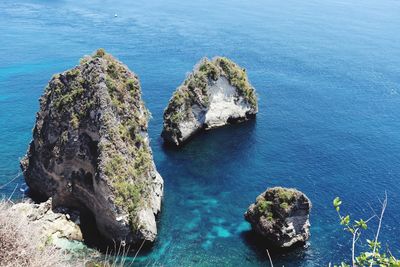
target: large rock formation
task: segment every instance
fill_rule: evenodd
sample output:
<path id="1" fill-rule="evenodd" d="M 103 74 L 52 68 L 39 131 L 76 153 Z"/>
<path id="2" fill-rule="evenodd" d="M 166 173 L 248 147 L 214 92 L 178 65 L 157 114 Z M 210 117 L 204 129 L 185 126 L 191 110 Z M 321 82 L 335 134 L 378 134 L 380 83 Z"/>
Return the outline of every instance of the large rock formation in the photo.
<path id="1" fill-rule="evenodd" d="M 209 129 L 225 125 L 229 123 L 240 122 L 254 117 L 258 110 L 257 99 L 255 90 L 248 81 L 246 71 L 228 59 L 223 57 L 218 57 L 210 60 L 206 58 L 200 61 L 196 66 L 193 71 L 183 83 L 175 92 L 169 102 L 167 107 L 164 112 L 164 122 L 162 136 L 167 142 L 177 145 L 179 145 L 201 129 Z"/>
<path id="2" fill-rule="evenodd" d="M 31 143 L 26 156 L 21 162 L 26 181 L 32 193 L 45 199 L 52 197 L 54 206 L 64 206 L 74 208 L 84 208 L 94 215 L 98 229 L 108 240 L 123 241 L 133 244 L 142 240 L 155 241 L 157 232 L 155 215 L 160 211 L 163 188 L 163 181 L 154 164 L 147 131 L 149 114 L 141 98 L 141 90 L 138 77 L 124 65 L 100 48 L 94 55 L 83 58 L 77 67 L 53 76 L 40 100 L 40 109 L 37 115 Z"/>
<path id="3" fill-rule="evenodd" d="M 247 221 L 251 223 L 253 230 L 266 239 L 271 245 L 279 247 L 289 247 L 298 243 L 304 243 L 310 237 L 310 228 L 309 215 L 311 208 L 311 203 L 307 196 L 298 190 L 279 187 L 275 187 L 267 190 L 257 197 L 256 202 L 249 207 L 244 216 Z"/>

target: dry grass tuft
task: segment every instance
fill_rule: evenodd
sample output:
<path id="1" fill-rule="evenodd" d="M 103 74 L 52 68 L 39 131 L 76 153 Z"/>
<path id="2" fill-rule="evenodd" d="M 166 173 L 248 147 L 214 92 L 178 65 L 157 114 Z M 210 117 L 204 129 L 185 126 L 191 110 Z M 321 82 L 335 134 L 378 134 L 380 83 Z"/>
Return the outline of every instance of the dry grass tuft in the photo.
<path id="1" fill-rule="evenodd" d="M 112 267 L 133 266 L 136 257 L 142 247 L 144 242 L 135 255 L 134 259 L 129 263 L 125 262 L 130 248 L 120 244 L 119 247 L 115 245 L 114 249 L 102 256 L 98 252 L 90 254 L 74 255 L 51 244 L 51 240 L 47 239 L 41 235 L 39 227 L 36 225 L 29 224 L 28 219 L 25 215 L 21 214 L 12 208 L 12 204 L 6 200 L 0 199 L 0 267 L 64 267 L 70 266 L 103 267 Z"/>
<path id="2" fill-rule="evenodd" d="M 70 256 L 65 252 L 47 243 L 40 235 L 40 231 L 30 224 L 28 226 L 27 218 L 24 216 L 10 209 L 12 205 L 3 200 L 0 200 L 0 266 L 8 267 L 15 266 L 38 266 L 43 267 L 52 266 L 84 266 L 84 263 L 71 262 Z"/>

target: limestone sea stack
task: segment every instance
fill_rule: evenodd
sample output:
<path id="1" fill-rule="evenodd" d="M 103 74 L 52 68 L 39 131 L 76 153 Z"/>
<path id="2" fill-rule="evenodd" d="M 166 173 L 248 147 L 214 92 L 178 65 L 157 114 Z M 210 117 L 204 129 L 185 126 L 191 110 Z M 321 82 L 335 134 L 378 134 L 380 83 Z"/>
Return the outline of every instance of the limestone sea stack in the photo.
<path id="1" fill-rule="evenodd" d="M 206 58 L 201 60 L 195 67 L 193 71 L 174 93 L 168 104 L 164 112 L 164 119 L 162 136 L 166 142 L 174 144 L 178 146 L 184 142 L 194 134 L 202 129 L 209 129 L 225 125 L 230 123 L 241 122 L 255 117 L 258 110 L 257 98 L 255 90 L 250 83 L 245 70 L 230 60 L 224 57 L 217 57 L 212 60 Z"/>
<path id="2" fill-rule="evenodd" d="M 84 57 L 79 65 L 70 70 L 53 76 L 40 100 L 40 109 L 36 117 L 36 122 L 33 132 L 33 139 L 29 146 L 27 154 L 21 161 L 24 176 L 32 194 L 44 200 L 52 197 L 53 205 L 88 210 L 93 214 L 99 231 L 109 240 L 138 243 L 144 240 L 152 242 L 157 236 L 156 217 L 160 210 L 163 193 L 163 180 L 157 171 L 154 163 L 147 133 L 149 114 L 141 98 L 141 89 L 138 77 L 123 64 L 100 48 L 93 56 Z"/>
<path id="3" fill-rule="evenodd" d="M 310 236 L 310 227 L 309 216 L 312 205 L 310 201 L 305 194 L 295 189 L 278 187 L 274 187 L 267 190 L 258 196 L 255 203 L 251 204 L 245 214 L 245 218 L 251 225 L 254 231 L 263 237 L 271 245 L 277 247 L 289 247 L 293 245 L 306 242 Z"/>

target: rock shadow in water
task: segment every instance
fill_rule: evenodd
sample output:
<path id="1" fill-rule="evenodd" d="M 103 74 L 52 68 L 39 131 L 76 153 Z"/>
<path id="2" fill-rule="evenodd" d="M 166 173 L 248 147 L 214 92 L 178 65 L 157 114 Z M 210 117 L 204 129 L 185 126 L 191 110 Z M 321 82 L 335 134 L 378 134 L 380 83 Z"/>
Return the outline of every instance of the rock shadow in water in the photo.
<path id="1" fill-rule="evenodd" d="M 251 248 L 256 254 L 258 259 L 261 261 L 269 261 L 267 249 L 274 263 L 290 259 L 290 262 L 299 262 L 303 260 L 305 256 L 305 252 L 307 248 L 307 244 L 298 244 L 293 246 L 289 248 L 281 248 L 277 247 L 270 243 L 269 243 L 264 239 L 251 230 L 241 232 L 241 237 L 247 246 Z"/>

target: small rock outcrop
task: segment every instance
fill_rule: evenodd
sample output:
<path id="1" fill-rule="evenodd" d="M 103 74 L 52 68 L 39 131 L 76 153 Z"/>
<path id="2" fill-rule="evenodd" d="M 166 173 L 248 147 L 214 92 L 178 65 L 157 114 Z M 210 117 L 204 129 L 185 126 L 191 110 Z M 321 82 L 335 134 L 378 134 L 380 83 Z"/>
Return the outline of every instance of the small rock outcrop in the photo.
<path id="1" fill-rule="evenodd" d="M 129 243 L 137 243 L 143 240 L 153 242 L 157 236 L 156 217 L 160 210 L 163 191 L 163 180 L 157 171 L 154 163 L 147 130 L 149 114 L 141 98 L 141 90 L 138 77 L 124 65 L 100 48 L 93 56 L 84 57 L 75 68 L 53 76 L 40 100 L 40 109 L 36 117 L 36 122 L 33 132 L 33 140 L 30 144 L 27 154 L 20 163 L 27 183 L 32 194 L 44 200 L 52 196 L 54 207 L 61 206 L 89 210 L 95 218 L 98 230 L 109 240 L 122 241 Z"/>
<path id="2" fill-rule="evenodd" d="M 42 236 L 45 241 L 54 240 L 58 238 L 78 241 L 83 241 L 82 233 L 79 226 L 79 215 L 75 212 L 66 213 L 65 210 L 52 210 L 52 201 L 51 197 L 48 201 L 38 204 L 30 202 L 23 202 L 13 205 L 10 210 L 11 212 L 15 212 L 27 218 L 28 225 L 32 225 L 36 230 L 37 227 L 40 231 L 39 235 Z"/>
<path id="3" fill-rule="evenodd" d="M 272 245 L 278 247 L 289 247 L 295 244 L 304 243 L 310 237 L 310 229 L 309 214 L 312 206 L 310 201 L 305 194 L 295 189 L 284 188 L 280 187 L 275 187 L 267 190 L 257 197 L 256 202 L 249 207 L 244 216 L 247 221 L 251 224 L 254 231 L 262 236 Z"/>
<path id="4" fill-rule="evenodd" d="M 198 63 L 192 72 L 178 89 L 174 93 L 168 104 L 164 112 L 164 119 L 162 135 L 165 141 L 176 145 L 180 145 L 198 131 L 202 129 L 209 129 L 225 125 L 231 123 L 244 121 L 254 117 L 258 111 L 257 97 L 254 89 L 248 80 L 246 71 L 230 60 L 223 57 L 217 57 L 212 60 L 205 58 Z"/>

